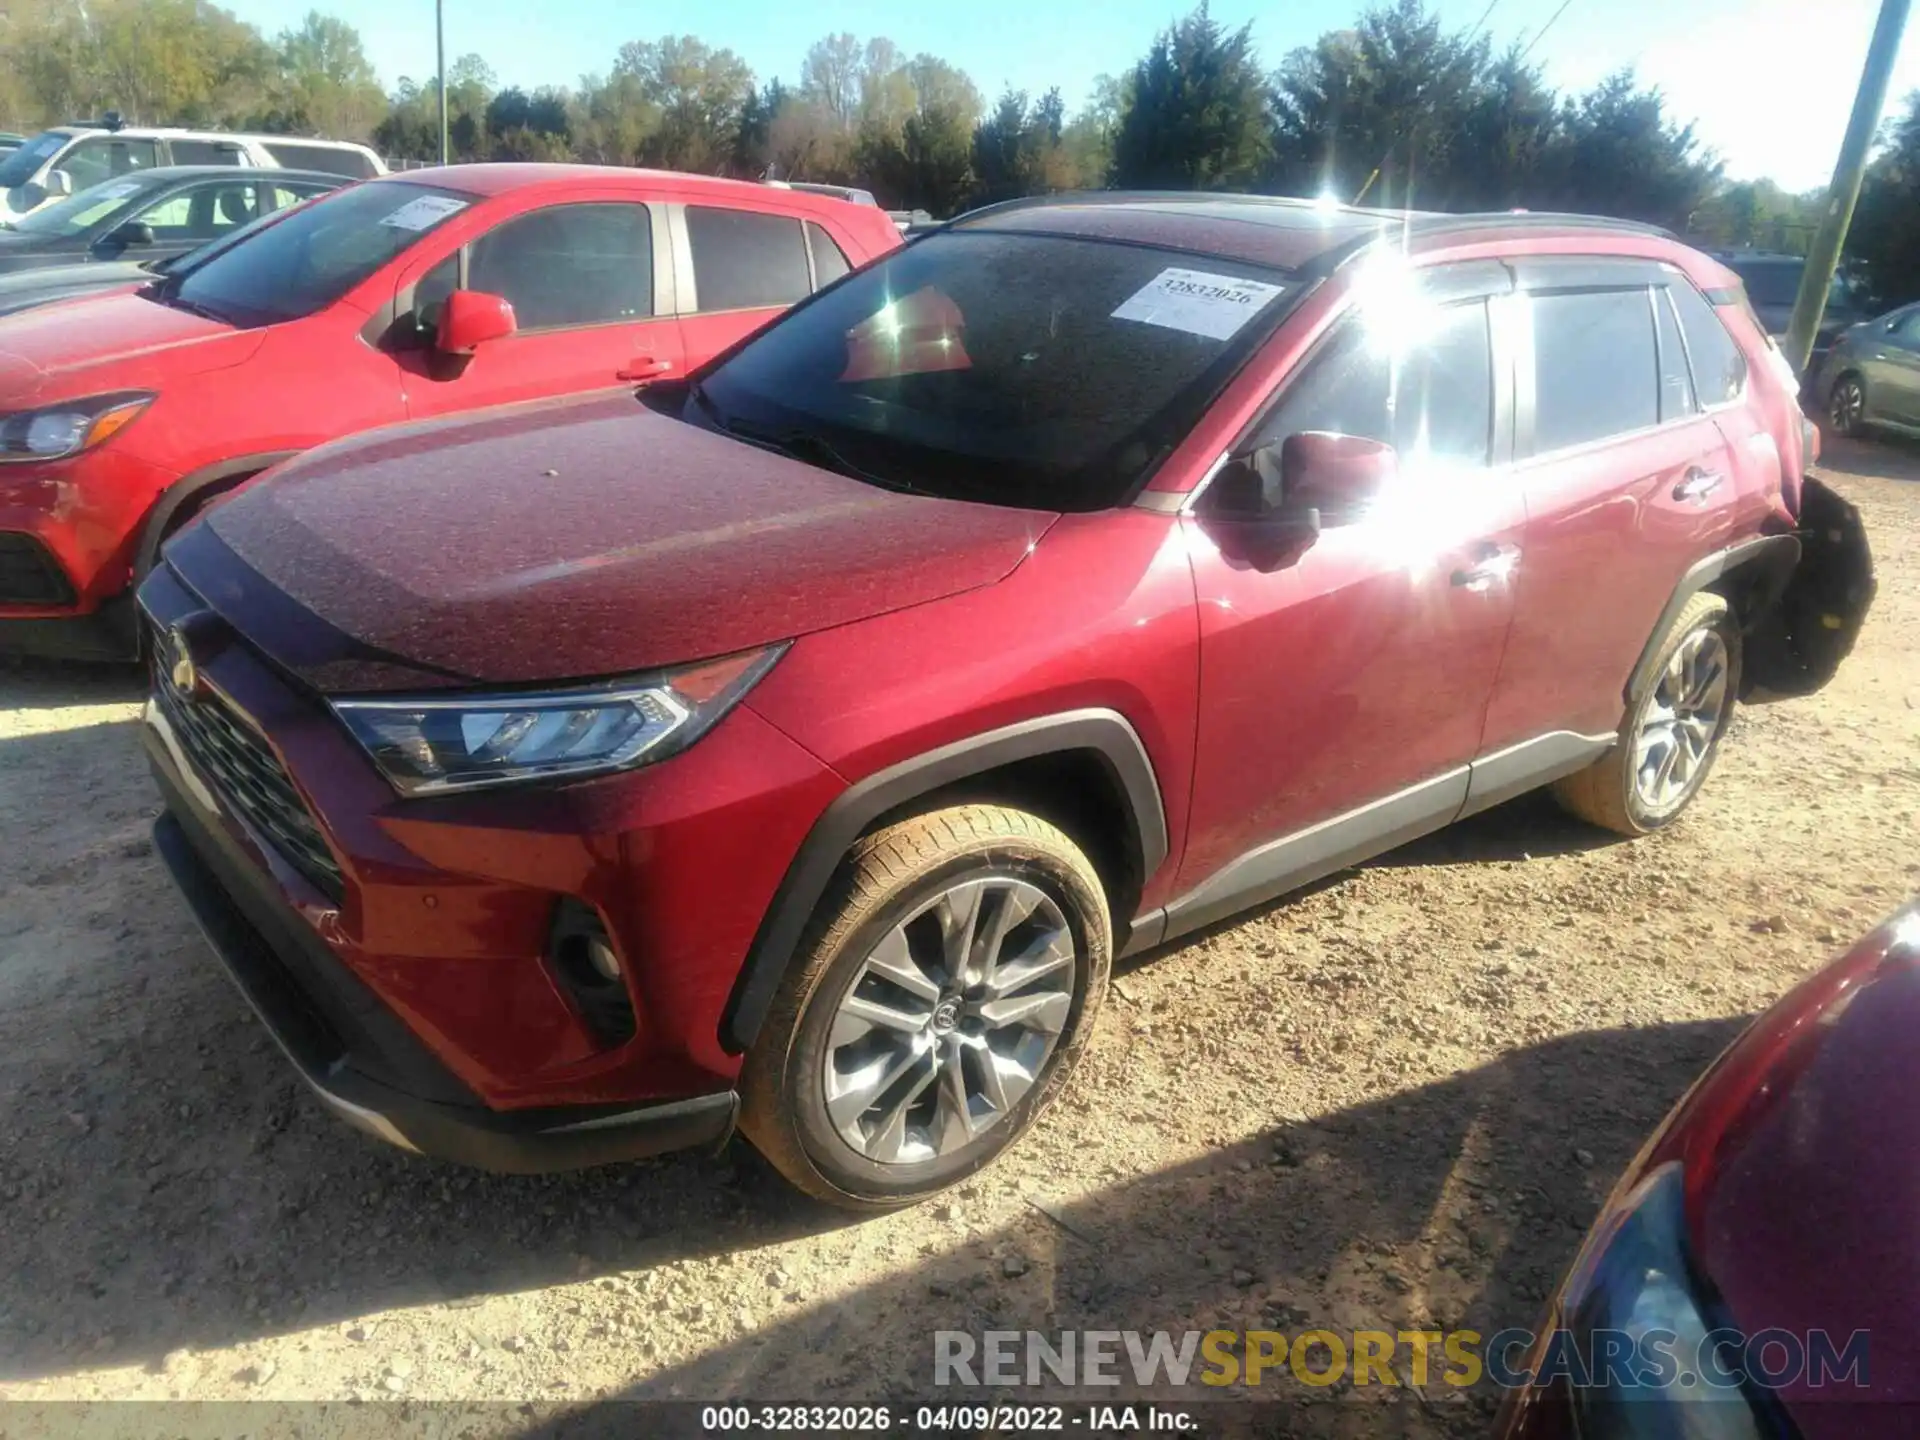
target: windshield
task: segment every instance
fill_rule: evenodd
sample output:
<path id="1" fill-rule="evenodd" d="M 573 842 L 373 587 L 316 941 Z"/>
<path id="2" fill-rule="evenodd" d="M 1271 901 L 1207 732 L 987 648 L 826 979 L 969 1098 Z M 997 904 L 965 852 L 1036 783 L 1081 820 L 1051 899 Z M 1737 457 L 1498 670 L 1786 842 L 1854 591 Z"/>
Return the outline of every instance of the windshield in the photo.
<path id="1" fill-rule="evenodd" d="M 1100 241 L 962 230 L 934 235 L 839 284 L 759 335 L 701 379 L 688 410 L 729 431 L 886 486 L 1000 504 L 1057 510 L 1096 510 L 1121 503 L 1181 439 L 1245 357 L 1285 312 L 1279 298 L 1292 289 L 1283 274 L 1232 261 Z"/>
<path id="2" fill-rule="evenodd" d="M 12 228 L 17 232 L 45 236 L 72 237 L 87 231 L 116 212 L 129 209 L 147 188 L 139 179 L 118 179 L 94 186 L 15 221 Z"/>
<path id="3" fill-rule="evenodd" d="M 6 155 L 5 159 L 0 161 L 0 189 L 10 189 L 30 181 L 42 164 L 67 144 L 72 137 L 62 132 L 48 131 L 37 135 Z"/>
<path id="4" fill-rule="evenodd" d="M 469 197 L 412 183 L 383 181 L 346 188 L 272 217 L 273 223 L 249 231 L 240 243 L 226 242 L 191 265 L 175 267 L 157 298 L 182 304 L 239 325 L 268 324 L 304 317 L 332 303 L 471 203 Z"/>

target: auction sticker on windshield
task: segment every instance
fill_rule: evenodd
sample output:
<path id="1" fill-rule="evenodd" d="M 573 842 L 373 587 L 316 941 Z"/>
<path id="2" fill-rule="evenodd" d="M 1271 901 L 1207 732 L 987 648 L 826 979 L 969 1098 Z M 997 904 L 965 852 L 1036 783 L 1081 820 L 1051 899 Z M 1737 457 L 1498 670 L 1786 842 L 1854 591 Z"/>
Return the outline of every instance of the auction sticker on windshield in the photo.
<path id="1" fill-rule="evenodd" d="M 425 229 L 466 208 L 467 201 L 440 195 L 423 195 L 410 200 L 378 222 L 386 226 L 416 231 Z"/>
<path id="2" fill-rule="evenodd" d="M 1281 285 L 1170 266 L 1113 311 L 1111 317 L 1165 327 L 1220 340 L 1228 339 L 1284 289 Z"/>

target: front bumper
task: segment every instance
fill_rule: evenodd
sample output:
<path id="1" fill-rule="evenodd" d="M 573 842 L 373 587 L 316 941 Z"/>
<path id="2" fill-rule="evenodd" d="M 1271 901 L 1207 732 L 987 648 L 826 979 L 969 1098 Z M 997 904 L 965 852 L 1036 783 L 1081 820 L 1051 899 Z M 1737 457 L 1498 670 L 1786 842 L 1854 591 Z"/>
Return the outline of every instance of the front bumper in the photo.
<path id="1" fill-rule="evenodd" d="M 403 1025 L 347 973 L 270 891 L 272 881 L 247 860 L 192 795 L 163 732 L 149 724 L 145 743 L 168 809 L 154 824 L 154 844 L 217 956 L 296 1069 L 326 1106 L 351 1124 L 406 1149 L 494 1171 L 534 1173 L 621 1162 L 675 1150 L 723 1144 L 733 1129 L 738 1100 L 732 1091 L 643 1106 L 583 1106 L 501 1112 L 486 1108 L 407 1034 Z"/>
<path id="2" fill-rule="evenodd" d="M 0 654 L 104 662 L 122 662 L 137 659 L 137 619 L 131 594 L 122 594 L 85 614 L 8 616 L 0 613 Z"/>

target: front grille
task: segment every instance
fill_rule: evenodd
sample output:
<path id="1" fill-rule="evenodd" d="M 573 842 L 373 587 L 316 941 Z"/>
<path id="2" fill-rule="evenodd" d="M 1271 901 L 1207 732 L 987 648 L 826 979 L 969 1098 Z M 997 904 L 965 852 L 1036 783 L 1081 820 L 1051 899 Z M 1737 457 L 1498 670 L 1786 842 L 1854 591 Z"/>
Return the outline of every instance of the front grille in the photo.
<path id="1" fill-rule="evenodd" d="M 152 690 L 182 747 L 202 778 L 297 870 L 322 893 L 337 904 L 343 895 L 342 871 L 277 756 L 252 727 L 240 719 L 218 694 L 210 693 L 188 701 L 156 667 Z"/>
<path id="2" fill-rule="evenodd" d="M 0 603 L 27 605 L 71 605 L 76 595 L 67 578 L 53 557 L 35 535 L 14 532 L 0 532 Z"/>

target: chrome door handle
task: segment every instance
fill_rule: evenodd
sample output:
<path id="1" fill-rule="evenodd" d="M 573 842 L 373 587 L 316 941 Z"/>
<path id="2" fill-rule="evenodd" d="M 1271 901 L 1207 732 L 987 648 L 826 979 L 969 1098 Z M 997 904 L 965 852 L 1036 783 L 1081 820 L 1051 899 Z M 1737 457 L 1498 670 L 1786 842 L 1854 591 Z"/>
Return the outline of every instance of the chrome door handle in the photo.
<path id="1" fill-rule="evenodd" d="M 1696 467 L 1689 470 L 1684 477 L 1672 490 L 1673 500 L 1686 502 L 1703 500 L 1719 488 L 1725 478 L 1722 473 L 1709 471 Z"/>
<path id="2" fill-rule="evenodd" d="M 1484 590 L 1496 581 L 1506 579 L 1513 571 L 1520 557 L 1520 549 L 1515 545 L 1489 543 L 1478 547 L 1476 560 L 1472 564 L 1455 570 L 1450 577 L 1452 585 L 1477 591 Z"/>

